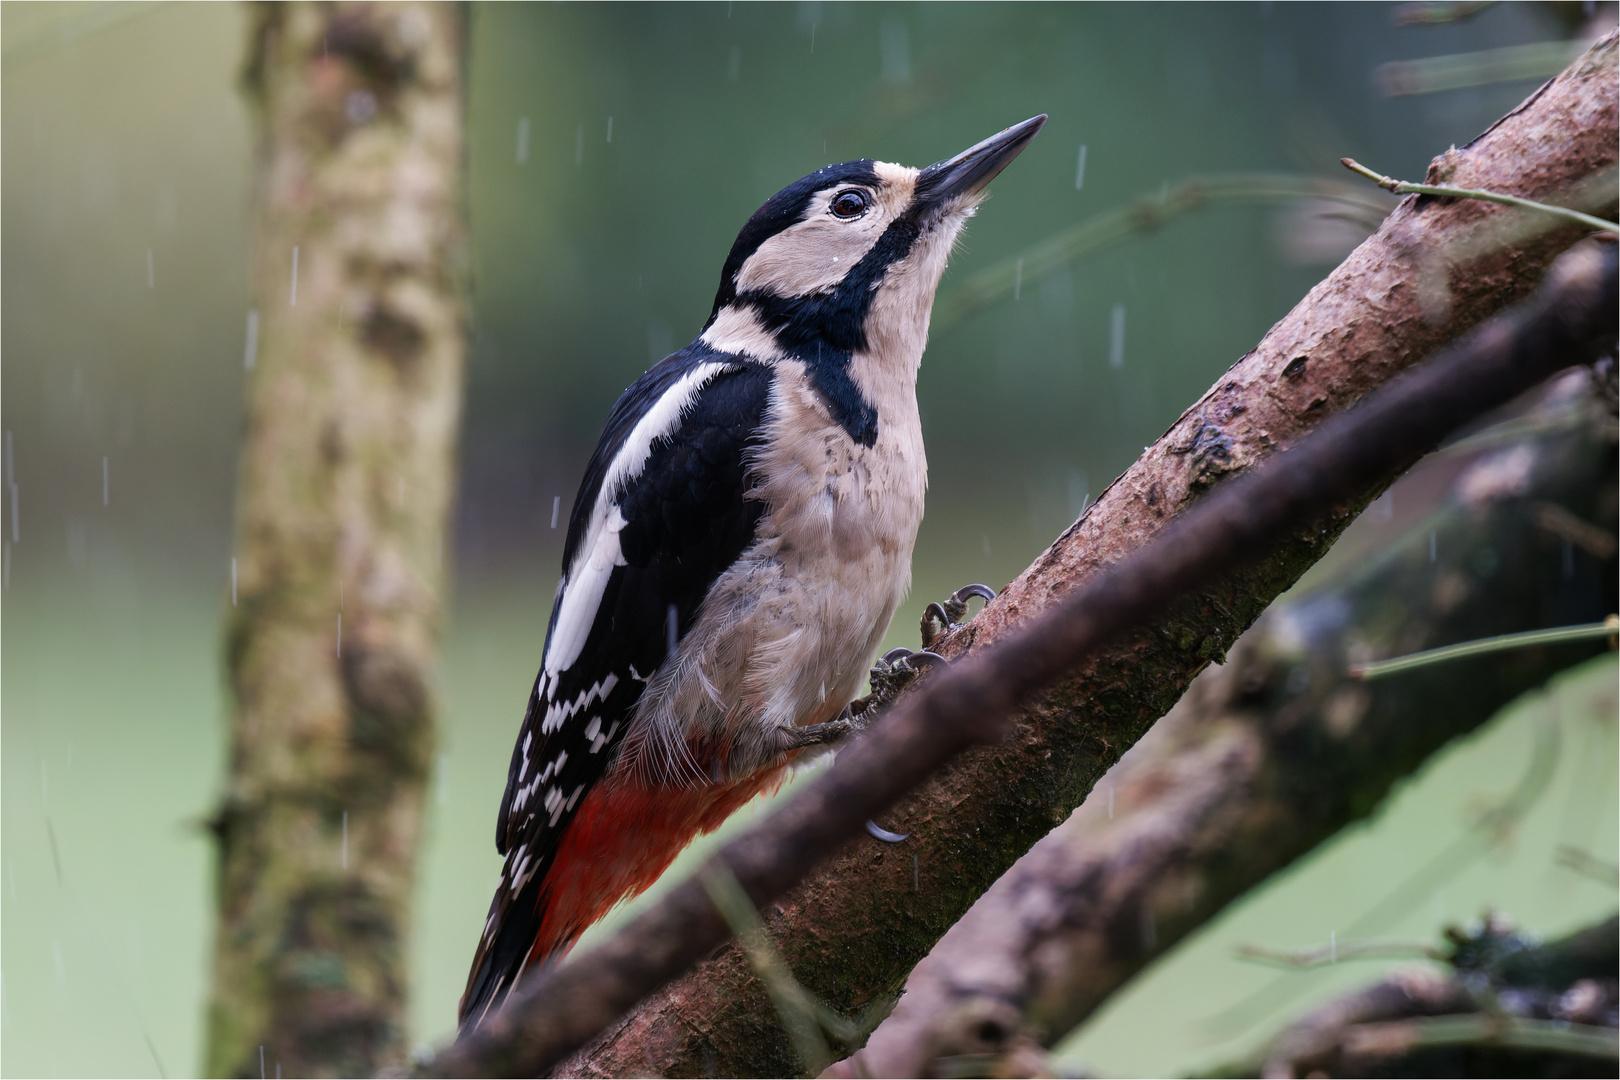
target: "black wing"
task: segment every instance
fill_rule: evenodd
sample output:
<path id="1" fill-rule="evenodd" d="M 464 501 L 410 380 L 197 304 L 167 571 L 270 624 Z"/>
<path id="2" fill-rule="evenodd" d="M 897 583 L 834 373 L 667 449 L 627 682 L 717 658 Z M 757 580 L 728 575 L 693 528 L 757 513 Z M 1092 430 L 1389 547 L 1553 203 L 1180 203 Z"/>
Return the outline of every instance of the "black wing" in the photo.
<path id="1" fill-rule="evenodd" d="M 462 1022 L 479 1017 L 509 989 L 526 962 L 539 931 L 549 863 L 582 798 L 611 763 L 648 679 L 691 626 L 710 587 L 752 541 L 763 504 L 750 497 L 748 450 L 758 439 L 773 378 L 770 368 L 693 344 L 648 371 L 618 401 L 589 466 L 571 515 L 561 581 L 549 624 L 545 654 L 514 749 L 497 825 L 497 848 L 507 856 L 462 1005 Z M 593 582 L 588 561 L 615 512 L 624 519 L 612 567 Z M 587 626 L 575 658 L 564 667 L 553 654 Z M 587 592 L 565 605 L 570 588 Z M 601 585 L 600 599 L 590 604 L 592 585 Z"/>

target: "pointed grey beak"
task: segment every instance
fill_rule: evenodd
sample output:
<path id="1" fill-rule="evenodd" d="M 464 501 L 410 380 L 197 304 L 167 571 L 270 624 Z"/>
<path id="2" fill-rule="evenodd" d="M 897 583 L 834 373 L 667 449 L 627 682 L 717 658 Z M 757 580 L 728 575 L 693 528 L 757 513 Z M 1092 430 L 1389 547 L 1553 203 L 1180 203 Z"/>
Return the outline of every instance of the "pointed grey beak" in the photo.
<path id="1" fill-rule="evenodd" d="M 1003 130 L 951 158 L 923 169 L 917 181 L 919 195 L 932 201 L 978 192 L 988 185 L 1029 143 L 1045 124 L 1048 115 L 1041 114 Z"/>

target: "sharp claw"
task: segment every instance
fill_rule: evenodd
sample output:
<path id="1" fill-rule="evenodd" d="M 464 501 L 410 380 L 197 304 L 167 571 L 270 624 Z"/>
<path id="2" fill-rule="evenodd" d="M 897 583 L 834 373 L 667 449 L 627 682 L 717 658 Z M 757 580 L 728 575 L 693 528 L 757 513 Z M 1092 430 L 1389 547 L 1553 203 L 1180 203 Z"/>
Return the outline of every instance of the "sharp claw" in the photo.
<path id="1" fill-rule="evenodd" d="M 925 650 L 911 653 L 906 662 L 915 668 L 919 664 L 926 667 L 949 667 L 949 662 L 944 656 Z"/>
<path id="2" fill-rule="evenodd" d="M 898 843 L 908 839 L 910 834 L 897 834 L 883 829 L 869 819 L 866 823 L 866 829 L 870 835 L 879 840 L 888 843 Z"/>
<path id="3" fill-rule="evenodd" d="M 938 602 L 930 603 L 925 609 L 920 621 L 920 635 L 924 649 L 930 648 L 932 644 L 964 622 L 970 599 L 977 598 L 988 602 L 996 597 L 994 590 L 982 584 L 974 583 L 960 588 L 942 603 Z"/>
<path id="4" fill-rule="evenodd" d="M 969 599 L 978 598 L 988 602 L 997 596 L 994 590 L 982 584 L 974 583 L 958 589 L 941 607 L 942 613 L 948 616 L 946 621 L 948 626 L 961 622 L 966 613 Z"/>
<path id="5" fill-rule="evenodd" d="M 892 666 L 899 661 L 907 658 L 913 655 L 912 651 L 903 647 L 897 647 L 884 654 L 881 659 L 885 662 Z"/>
<path id="6" fill-rule="evenodd" d="M 988 601 L 995 599 L 997 593 L 991 588 L 982 584 L 974 583 L 963 587 L 953 594 L 953 599 L 963 602 L 975 597 Z"/>

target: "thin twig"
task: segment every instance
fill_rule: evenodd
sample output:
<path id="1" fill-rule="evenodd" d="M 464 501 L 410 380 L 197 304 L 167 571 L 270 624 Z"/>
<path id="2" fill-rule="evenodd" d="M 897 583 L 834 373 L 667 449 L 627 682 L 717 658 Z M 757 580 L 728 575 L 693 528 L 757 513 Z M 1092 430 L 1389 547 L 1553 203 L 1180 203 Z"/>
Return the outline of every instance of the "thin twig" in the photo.
<path id="1" fill-rule="evenodd" d="M 841 1041 L 849 1041 L 856 1033 L 855 1026 L 812 998 L 797 981 L 769 938 L 754 906 L 728 867 L 718 860 L 702 870 L 702 883 L 710 898 L 723 916 L 754 970 L 765 985 L 807 1074 L 818 1075 L 834 1058 L 822 1034 L 823 1027 Z"/>
<path id="2" fill-rule="evenodd" d="M 1585 624 L 1494 636 L 1429 650 L 1386 660 L 1351 665 L 1348 673 L 1351 678 L 1367 681 L 1435 664 L 1516 649 L 1612 637 L 1620 633 L 1620 616 L 1612 615 L 1600 623 Z"/>
<path id="3" fill-rule="evenodd" d="M 1571 870 L 1585 877 L 1611 887 L 1620 887 L 1620 867 L 1612 862 L 1597 858 L 1584 849 L 1573 845 L 1563 844 L 1557 850 L 1555 860 L 1556 864 Z"/>
<path id="4" fill-rule="evenodd" d="M 1416 184 L 1397 180 L 1369 169 L 1349 157 L 1339 159 L 1346 168 L 1375 182 L 1378 186 L 1394 193 L 1478 199 L 1541 212 L 1566 219 L 1601 231 L 1620 232 L 1620 224 L 1567 208 L 1540 202 L 1504 193 L 1475 189 L 1466 189 L 1443 185 Z"/>
<path id="5" fill-rule="evenodd" d="M 1388 938 L 1384 939 L 1351 939 L 1316 948 L 1297 950 L 1280 950 L 1249 944 L 1239 945 L 1234 952 L 1238 958 L 1277 967 L 1292 969 L 1310 969 L 1354 959 L 1421 958 L 1444 961 L 1448 954 L 1421 940 Z"/>

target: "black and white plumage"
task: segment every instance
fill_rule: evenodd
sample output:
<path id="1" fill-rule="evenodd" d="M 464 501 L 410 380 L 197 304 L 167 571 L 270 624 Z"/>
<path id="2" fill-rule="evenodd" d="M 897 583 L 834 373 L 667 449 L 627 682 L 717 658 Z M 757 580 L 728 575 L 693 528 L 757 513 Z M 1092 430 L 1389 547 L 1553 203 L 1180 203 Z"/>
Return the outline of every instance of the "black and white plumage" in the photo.
<path id="1" fill-rule="evenodd" d="M 464 1030 L 503 998 L 527 966 L 558 956 L 607 908 L 651 884 L 687 842 L 778 781 L 784 768 L 851 701 L 906 588 L 927 477 L 914 391 L 933 298 L 951 246 L 991 180 L 1045 123 L 1040 115 L 925 170 L 865 160 L 825 167 L 778 193 L 747 221 L 727 259 L 713 310 L 698 339 L 648 370 L 615 404 L 574 504 L 542 663 L 515 746 L 497 825 L 497 848 L 507 857 L 460 1009 Z"/>

